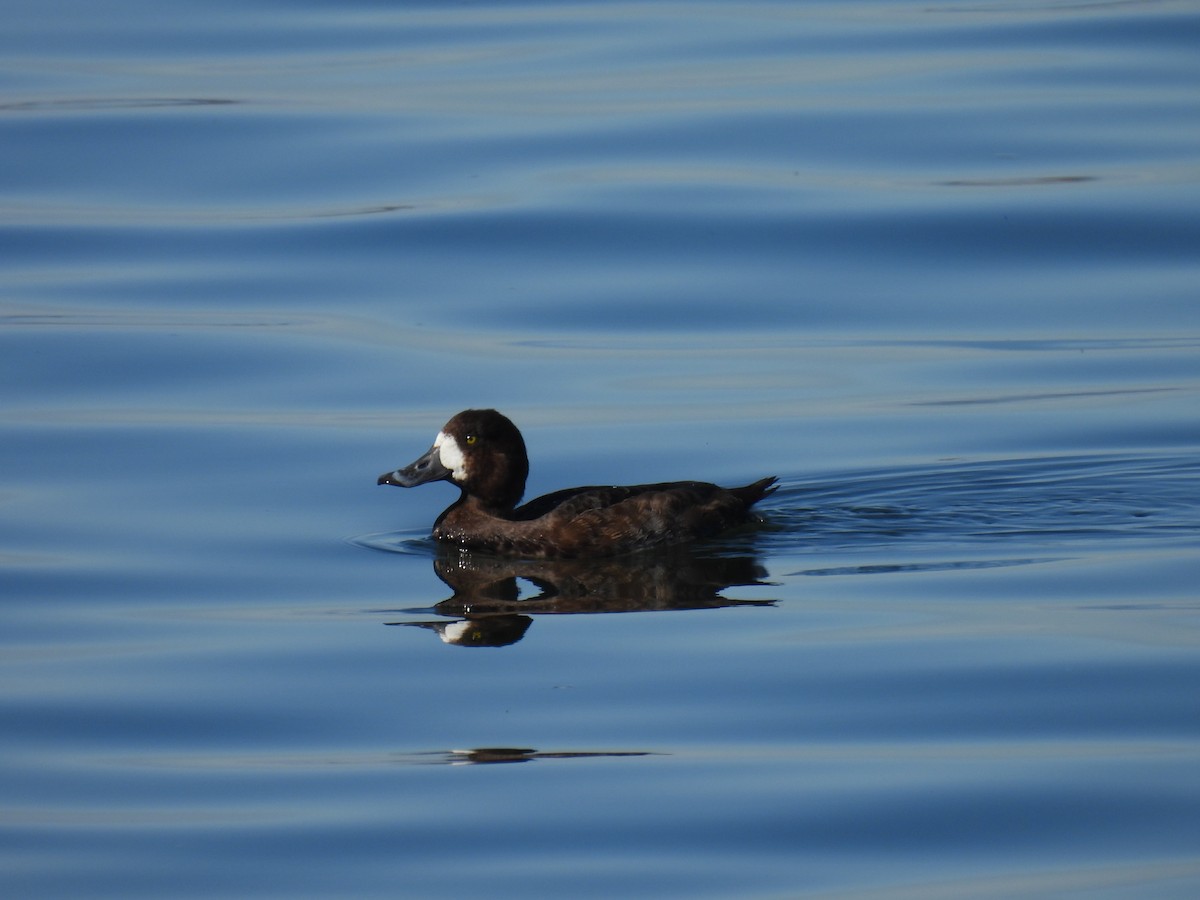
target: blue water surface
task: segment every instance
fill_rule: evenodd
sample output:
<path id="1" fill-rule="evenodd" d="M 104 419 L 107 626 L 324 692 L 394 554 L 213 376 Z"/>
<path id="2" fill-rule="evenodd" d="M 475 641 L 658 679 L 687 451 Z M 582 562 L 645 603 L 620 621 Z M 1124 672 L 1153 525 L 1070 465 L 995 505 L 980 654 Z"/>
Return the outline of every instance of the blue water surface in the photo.
<path id="1" fill-rule="evenodd" d="M 1200 10 L 1188 2 L 410 3 L 12 2 L 0 43 L 0 890 L 12 897 L 1189 897 L 1200 888 Z M 375 476 L 419 456 L 450 414 L 495 405 L 521 426 L 533 457 L 528 497 L 574 484 L 781 478 L 759 525 L 699 546 L 593 564 L 542 564 L 441 552 L 426 536 L 451 487 L 378 488 Z"/>

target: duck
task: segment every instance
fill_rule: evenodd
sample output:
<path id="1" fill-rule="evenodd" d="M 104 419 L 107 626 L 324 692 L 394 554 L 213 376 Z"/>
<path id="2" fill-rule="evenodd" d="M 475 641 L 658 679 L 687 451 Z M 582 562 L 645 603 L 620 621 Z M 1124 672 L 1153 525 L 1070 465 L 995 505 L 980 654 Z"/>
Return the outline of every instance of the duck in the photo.
<path id="1" fill-rule="evenodd" d="M 428 451 L 410 464 L 378 476 L 377 484 L 409 488 L 437 481 L 448 481 L 460 489 L 460 496 L 435 521 L 431 536 L 435 541 L 468 550 L 535 559 L 605 557 L 666 545 L 714 537 L 733 527 L 758 520 L 751 508 L 777 488 L 777 477 L 770 476 L 740 487 L 724 488 L 707 482 L 683 481 L 627 486 L 584 486 L 555 491 L 520 505 L 530 467 L 524 438 L 511 420 L 494 409 L 467 409 L 453 416 L 440 430 Z"/>

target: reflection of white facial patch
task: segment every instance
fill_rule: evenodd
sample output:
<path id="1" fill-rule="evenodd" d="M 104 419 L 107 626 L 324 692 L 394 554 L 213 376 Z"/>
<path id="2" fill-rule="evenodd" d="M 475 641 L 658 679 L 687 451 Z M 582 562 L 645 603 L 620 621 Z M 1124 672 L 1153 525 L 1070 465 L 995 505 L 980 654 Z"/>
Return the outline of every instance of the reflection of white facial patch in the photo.
<path id="1" fill-rule="evenodd" d="M 434 447 L 438 448 L 441 464 L 447 469 L 451 471 L 452 477 L 455 481 L 463 481 L 466 477 L 466 459 L 455 439 L 450 435 L 440 431 L 434 442 Z"/>
<path id="2" fill-rule="evenodd" d="M 448 623 L 439 629 L 439 636 L 444 643 L 451 644 L 455 644 L 463 642 L 469 636 L 476 626 L 470 621 L 462 621 L 460 622 Z"/>

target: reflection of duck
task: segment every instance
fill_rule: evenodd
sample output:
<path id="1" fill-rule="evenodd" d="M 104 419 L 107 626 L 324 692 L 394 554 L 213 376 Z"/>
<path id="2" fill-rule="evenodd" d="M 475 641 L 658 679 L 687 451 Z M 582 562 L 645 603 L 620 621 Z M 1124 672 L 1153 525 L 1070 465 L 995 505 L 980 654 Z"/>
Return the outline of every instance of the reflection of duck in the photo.
<path id="1" fill-rule="evenodd" d="M 458 621 L 399 623 L 434 629 L 446 643 L 468 646 L 503 646 L 520 640 L 533 621 L 530 615 L 656 611 L 775 605 L 773 600 L 742 600 L 725 598 L 719 593 L 728 587 L 762 585 L 766 572 L 752 557 L 702 556 L 688 545 L 594 560 L 517 560 L 443 547 L 434 562 L 435 574 L 455 592 L 451 597 L 436 604 L 433 611 Z M 518 578 L 532 584 L 541 592 L 535 596 L 521 598 Z"/>
<path id="2" fill-rule="evenodd" d="M 467 410 L 454 416 L 441 430 L 429 451 L 410 465 L 380 476 L 377 483 L 410 487 L 438 480 L 449 480 L 461 489 L 461 497 L 438 517 L 433 528 L 433 538 L 464 547 L 530 558 L 572 558 L 614 555 L 657 545 L 713 536 L 729 528 L 752 520 L 751 507 L 774 490 L 775 477 L 765 478 L 746 486 L 728 489 L 704 482 L 678 482 L 620 487 L 579 487 L 551 493 L 517 508 L 523 494 L 529 466 L 524 440 L 513 422 L 494 410 Z"/>

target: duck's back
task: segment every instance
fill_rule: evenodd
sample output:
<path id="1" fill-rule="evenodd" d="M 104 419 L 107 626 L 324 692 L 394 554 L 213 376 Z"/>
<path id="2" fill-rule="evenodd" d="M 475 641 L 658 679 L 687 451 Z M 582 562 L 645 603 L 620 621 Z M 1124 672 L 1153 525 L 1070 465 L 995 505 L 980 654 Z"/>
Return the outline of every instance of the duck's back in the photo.
<path id="1" fill-rule="evenodd" d="M 515 510 L 511 520 L 522 523 L 532 541 L 520 550 L 533 555 L 573 557 L 621 553 L 661 544 L 710 537 L 750 519 L 750 508 L 774 489 L 775 478 L 766 478 L 744 487 L 727 489 L 705 482 L 677 482 L 631 486 L 598 486 L 570 489 L 542 496 Z"/>

